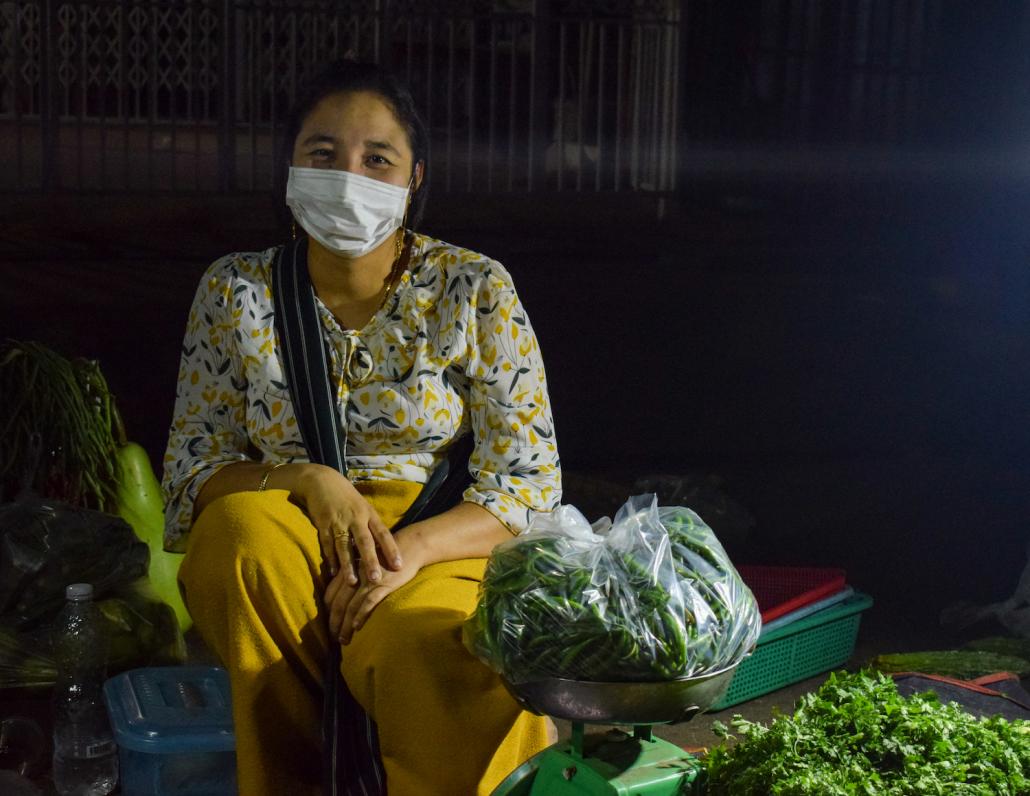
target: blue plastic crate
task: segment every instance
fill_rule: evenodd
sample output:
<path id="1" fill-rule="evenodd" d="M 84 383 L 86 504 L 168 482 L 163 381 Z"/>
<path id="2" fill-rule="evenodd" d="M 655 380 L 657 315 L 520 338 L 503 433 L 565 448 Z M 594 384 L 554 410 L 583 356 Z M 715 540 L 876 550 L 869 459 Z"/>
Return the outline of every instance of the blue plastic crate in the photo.
<path id="1" fill-rule="evenodd" d="M 237 793 L 235 747 L 228 676 L 222 668 L 202 666 L 152 667 L 130 670 L 109 679 L 104 688 L 106 702 L 119 752 L 121 793 L 128 796 L 230 796 Z"/>

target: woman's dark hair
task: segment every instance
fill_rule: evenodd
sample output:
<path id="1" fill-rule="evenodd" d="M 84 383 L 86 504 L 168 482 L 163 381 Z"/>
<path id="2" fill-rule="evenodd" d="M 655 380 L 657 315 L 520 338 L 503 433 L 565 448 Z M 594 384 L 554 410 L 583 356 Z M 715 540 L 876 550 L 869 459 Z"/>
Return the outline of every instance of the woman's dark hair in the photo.
<path id="1" fill-rule="evenodd" d="M 375 93 L 386 102 L 407 134 L 413 157 L 413 166 L 421 161 L 423 165 L 422 181 L 419 187 L 413 190 L 407 221 L 408 228 L 416 229 L 421 220 L 428 192 L 428 171 L 429 141 L 426 129 L 417 111 L 410 90 L 394 75 L 380 65 L 343 59 L 328 65 L 302 88 L 287 116 L 274 177 L 274 193 L 278 211 L 286 229 L 292 223 L 292 215 L 285 203 L 286 184 L 295 141 L 306 118 L 323 99 L 334 94 L 365 91 Z"/>

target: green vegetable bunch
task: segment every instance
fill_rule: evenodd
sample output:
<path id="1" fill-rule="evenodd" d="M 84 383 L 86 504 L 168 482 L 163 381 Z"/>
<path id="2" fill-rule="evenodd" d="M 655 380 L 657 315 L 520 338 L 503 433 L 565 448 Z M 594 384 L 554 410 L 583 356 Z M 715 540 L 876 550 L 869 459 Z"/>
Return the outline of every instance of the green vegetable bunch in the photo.
<path id="1" fill-rule="evenodd" d="M 550 677 L 596 681 L 663 681 L 716 670 L 736 663 L 752 646 L 760 628 L 756 604 L 708 527 L 689 508 L 663 510 L 670 523 L 665 529 L 652 496 L 647 507 L 639 502 L 619 514 L 607 534 L 594 534 L 576 510 L 561 514 L 551 527 L 540 528 L 497 547 L 489 561 L 476 610 L 464 627 L 467 648 L 513 682 L 521 682 Z"/>
<path id="2" fill-rule="evenodd" d="M 1009 654 L 982 649 L 966 649 L 884 654 L 877 656 L 870 661 L 870 667 L 885 673 L 916 672 L 936 674 L 964 679 L 973 679 L 997 672 L 1011 672 L 1023 677 L 1030 675 L 1030 661 L 1024 658 Z"/>
<path id="3" fill-rule="evenodd" d="M 114 505 L 117 473 L 115 432 L 124 437 L 109 390 L 97 362 L 84 359 L 67 360 L 41 343 L 8 341 L 0 348 L 0 400 L 5 410 L 0 423 L 0 449 L 5 453 L 0 459 L 0 502 L 14 500 L 26 486 L 39 494 L 85 508 L 108 510 Z"/>
<path id="4" fill-rule="evenodd" d="M 819 691 L 803 696 L 794 716 L 776 718 L 768 727 L 735 716 L 731 723 L 740 739 L 731 747 L 715 747 L 705 760 L 708 796 L 926 796 L 933 794 L 964 796 L 1013 796 L 1030 792 L 1030 722 L 992 718 L 980 720 L 953 704 L 943 705 L 933 692 L 906 698 L 899 695 L 893 681 L 881 673 L 832 674 Z M 717 722 L 714 729 L 728 735 L 726 728 Z"/>
<path id="5" fill-rule="evenodd" d="M 48 686 L 56 681 L 56 664 L 49 650 L 48 637 L 45 633 L 24 634 L 0 622 L 0 688 L 4 689 L 17 687 L 28 688 Z"/>

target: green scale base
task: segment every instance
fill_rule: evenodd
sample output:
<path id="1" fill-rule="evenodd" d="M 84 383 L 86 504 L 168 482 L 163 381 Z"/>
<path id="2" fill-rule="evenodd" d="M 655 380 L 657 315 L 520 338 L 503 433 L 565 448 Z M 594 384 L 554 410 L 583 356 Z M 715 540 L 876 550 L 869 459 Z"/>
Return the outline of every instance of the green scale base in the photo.
<path id="1" fill-rule="evenodd" d="M 494 790 L 494 796 L 615 796 L 666 796 L 699 795 L 701 766 L 697 759 L 677 746 L 654 736 L 651 725 L 635 725 L 631 734 L 618 730 L 584 737 L 583 723 L 573 723 L 571 740 L 553 745 L 536 755 L 513 772 Z"/>

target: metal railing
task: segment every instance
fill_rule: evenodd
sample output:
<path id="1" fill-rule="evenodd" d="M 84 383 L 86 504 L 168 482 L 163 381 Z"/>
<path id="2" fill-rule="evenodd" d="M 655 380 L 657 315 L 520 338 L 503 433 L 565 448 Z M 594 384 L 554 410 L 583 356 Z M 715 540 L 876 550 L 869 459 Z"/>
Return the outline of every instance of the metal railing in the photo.
<path id="1" fill-rule="evenodd" d="M 301 84 L 329 60 L 346 55 L 388 64 L 407 79 L 430 128 L 434 192 L 672 191 L 681 148 L 777 142 L 802 147 L 825 143 L 890 145 L 917 142 L 926 124 L 924 106 L 933 71 L 941 0 L 466 0 L 0 0 L 0 191 L 265 192 L 271 183 L 283 117 Z"/>
<path id="2" fill-rule="evenodd" d="M 460 2 L 284 0 L 17 0 L 0 3 L 0 190 L 262 192 L 270 187 L 281 122 L 300 85 L 327 61 L 346 55 L 388 64 L 407 79 L 431 131 L 434 190 L 508 192 L 559 190 L 672 190 L 674 183 L 680 5 L 674 0 L 609 0 L 601 3 L 546 0 L 464 0 Z"/>

